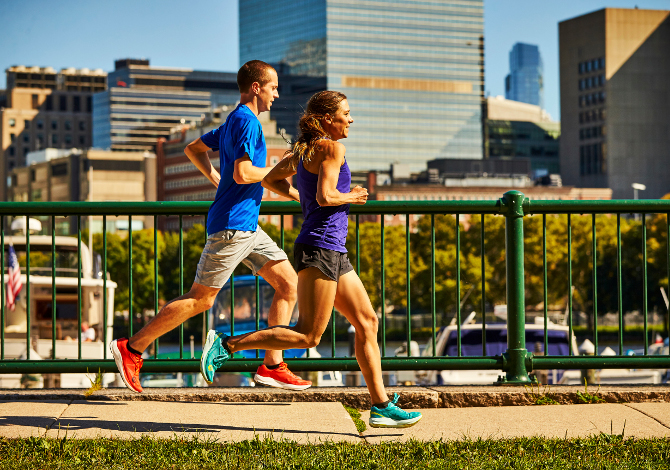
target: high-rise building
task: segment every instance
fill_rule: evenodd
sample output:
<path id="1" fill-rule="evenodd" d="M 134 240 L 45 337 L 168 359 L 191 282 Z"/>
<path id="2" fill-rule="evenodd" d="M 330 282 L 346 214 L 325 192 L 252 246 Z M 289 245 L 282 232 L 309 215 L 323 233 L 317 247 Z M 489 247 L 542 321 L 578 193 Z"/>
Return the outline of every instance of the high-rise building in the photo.
<path id="1" fill-rule="evenodd" d="M 670 113 L 670 38 L 670 11 L 607 8 L 559 23 L 561 128 L 560 160 L 562 177 L 565 184 L 583 187 L 611 187 L 615 199 L 633 197 L 632 183 L 646 184 L 646 190 L 639 193 L 642 198 L 658 198 L 670 192 L 670 128 L 668 124 Z"/>
<path id="2" fill-rule="evenodd" d="M 553 121 L 547 112 L 538 106 L 506 99 L 501 96 L 486 98 L 486 132 L 488 156 L 493 159 L 529 158 L 531 165 L 531 171 L 534 178 L 547 175 L 560 173 L 559 152 L 560 123 Z"/>
<path id="3" fill-rule="evenodd" d="M 506 99 L 530 104 L 542 107 L 544 106 L 543 73 L 543 65 L 538 46 L 521 43 L 516 43 L 510 52 L 509 57 L 509 61 L 510 73 L 506 76 L 505 83 L 505 95 Z"/>
<path id="4" fill-rule="evenodd" d="M 172 128 L 183 123 L 197 125 L 201 123 L 211 111 L 217 108 L 225 110 L 234 107 L 240 96 L 236 80 L 237 72 L 218 72 L 151 66 L 148 59 L 123 59 L 115 61 L 115 70 L 109 74 L 109 91 L 95 95 L 93 105 L 93 145 L 98 148 L 117 150 L 153 150 L 158 138 L 167 138 Z M 284 74 L 282 67 L 277 67 L 280 78 L 279 97 L 273 105 L 272 112 L 280 127 L 292 134 L 300 116 L 304 105 L 311 94 L 324 88 L 325 80 L 319 77 Z"/>
<path id="5" fill-rule="evenodd" d="M 58 148 L 91 147 L 91 104 L 92 94 L 107 89 L 107 74 L 101 70 L 65 68 L 58 72 L 50 67 L 11 66 L 6 70 L 7 84 L 3 104 L 0 108 L 0 155 L 3 159 L 0 163 L 0 200 L 6 200 L 7 188 L 7 177 L 12 169 L 26 165 L 26 153 L 47 147 Z"/>
<path id="6" fill-rule="evenodd" d="M 484 79 L 483 0 L 464 0 L 448 3 L 438 1 L 392 0 L 381 2 L 355 2 L 351 0 L 310 0 L 297 2 L 286 0 L 240 0 L 239 5 L 240 63 L 256 58 L 277 65 L 286 73 L 325 78 L 325 88 L 346 93 L 355 120 L 346 143 L 349 163 L 353 170 L 387 169 L 390 163 L 408 164 L 415 171 L 424 170 L 426 161 L 438 158 L 483 158 L 482 109 Z"/>
<path id="7" fill-rule="evenodd" d="M 153 150 L 159 137 L 168 137 L 171 128 L 183 122 L 199 123 L 212 108 L 223 105 L 234 105 L 239 98 L 239 93 L 236 81 L 236 73 L 196 71 L 184 69 L 150 66 L 148 59 L 124 59 L 115 61 L 115 70 L 109 74 L 109 90 L 94 95 L 93 108 L 93 146 L 97 148 L 116 150 Z"/>

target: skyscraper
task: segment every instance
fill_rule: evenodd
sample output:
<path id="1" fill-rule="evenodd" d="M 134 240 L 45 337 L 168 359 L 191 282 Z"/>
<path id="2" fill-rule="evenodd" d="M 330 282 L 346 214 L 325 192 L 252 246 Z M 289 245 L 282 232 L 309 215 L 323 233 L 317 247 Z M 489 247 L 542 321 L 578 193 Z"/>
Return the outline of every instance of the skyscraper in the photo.
<path id="1" fill-rule="evenodd" d="M 613 9 L 607 8 L 574 18 L 559 23 L 559 49 L 561 124 L 560 165 L 563 182 L 568 185 L 611 188 L 615 199 L 634 197 L 632 183 L 643 183 L 647 189 L 639 194 L 645 198 L 658 198 L 670 192 L 670 130 L 668 123 L 670 112 L 670 85 L 667 79 L 670 73 L 670 11 L 633 9 Z"/>
<path id="2" fill-rule="evenodd" d="M 543 65 L 538 46 L 522 43 L 516 43 L 510 52 L 509 58 L 510 68 L 510 74 L 506 76 L 505 83 L 505 99 L 517 101 L 544 107 L 543 96 Z"/>
<path id="3" fill-rule="evenodd" d="M 346 143 L 350 166 L 355 170 L 386 169 L 394 162 L 409 164 L 413 170 L 424 170 L 426 161 L 438 158 L 482 158 L 482 106 L 484 81 L 483 44 L 483 0 L 463 0 L 452 3 L 438 1 L 396 0 L 381 2 L 342 0 L 306 0 L 298 2 L 286 0 L 239 0 L 240 37 L 240 63 L 257 58 L 279 66 L 284 73 L 325 77 L 325 88 L 346 93 L 355 121 Z"/>

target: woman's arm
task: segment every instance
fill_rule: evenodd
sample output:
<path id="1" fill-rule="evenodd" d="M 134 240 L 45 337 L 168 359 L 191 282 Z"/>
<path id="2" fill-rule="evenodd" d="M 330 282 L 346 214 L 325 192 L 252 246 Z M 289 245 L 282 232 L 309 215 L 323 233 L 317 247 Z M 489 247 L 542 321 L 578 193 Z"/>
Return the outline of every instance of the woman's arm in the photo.
<path id="1" fill-rule="evenodd" d="M 270 171 L 261 182 L 262 186 L 280 195 L 299 202 L 299 196 L 298 192 L 289 182 L 287 178 L 293 176 L 296 172 L 296 170 L 291 169 L 290 163 L 291 157 L 286 157 L 281 160 Z"/>
<path id="2" fill-rule="evenodd" d="M 344 162 L 345 149 L 344 145 L 337 142 L 333 142 L 328 144 L 324 150 L 325 154 L 319 168 L 319 175 L 316 198 L 317 202 L 320 206 L 335 206 L 350 203 L 363 205 L 367 200 L 368 194 L 367 189 L 359 186 L 353 187 L 349 193 L 341 193 L 337 188 L 337 184 L 339 177 L 341 167 Z"/>

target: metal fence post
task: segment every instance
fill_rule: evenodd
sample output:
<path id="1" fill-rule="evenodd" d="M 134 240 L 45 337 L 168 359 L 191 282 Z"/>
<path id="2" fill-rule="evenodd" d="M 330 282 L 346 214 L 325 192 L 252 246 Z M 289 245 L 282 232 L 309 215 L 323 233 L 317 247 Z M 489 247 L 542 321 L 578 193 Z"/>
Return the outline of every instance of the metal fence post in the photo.
<path id="1" fill-rule="evenodd" d="M 508 350 L 503 354 L 503 369 L 507 376 L 499 381 L 508 384 L 525 384 L 531 382 L 527 372 L 532 369 L 532 355 L 527 351 L 525 343 L 525 310 L 524 261 L 524 246 L 523 223 L 524 210 L 523 205 L 526 198 L 523 193 L 516 191 L 507 191 L 501 200 L 501 209 L 506 219 L 506 229 L 507 309 Z"/>

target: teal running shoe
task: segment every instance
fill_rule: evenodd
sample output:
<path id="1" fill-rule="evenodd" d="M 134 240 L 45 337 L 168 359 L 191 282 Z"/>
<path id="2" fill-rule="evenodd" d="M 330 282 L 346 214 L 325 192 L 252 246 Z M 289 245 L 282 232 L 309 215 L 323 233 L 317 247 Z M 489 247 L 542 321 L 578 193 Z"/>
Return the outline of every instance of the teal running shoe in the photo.
<path id="1" fill-rule="evenodd" d="M 214 330 L 209 330 L 207 336 L 205 345 L 203 349 L 200 364 L 201 373 L 203 377 L 208 384 L 212 384 L 215 372 L 231 357 L 227 350 L 223 347 L 221 339 L 227 337 L 227 335 L 218 333 Z"/>
<path id="2" fill-rule="evenodd" d="M 388 404 L 386 408 L 382 409 L 372 406 L 370 414 L 369 425 L 375 428 L 403 428 L 415 425 L 422 417 L 421 413 L 417 412 L 406 412 L 396 405 L 400 396 L 396 392 L 392 401 Z"/>

